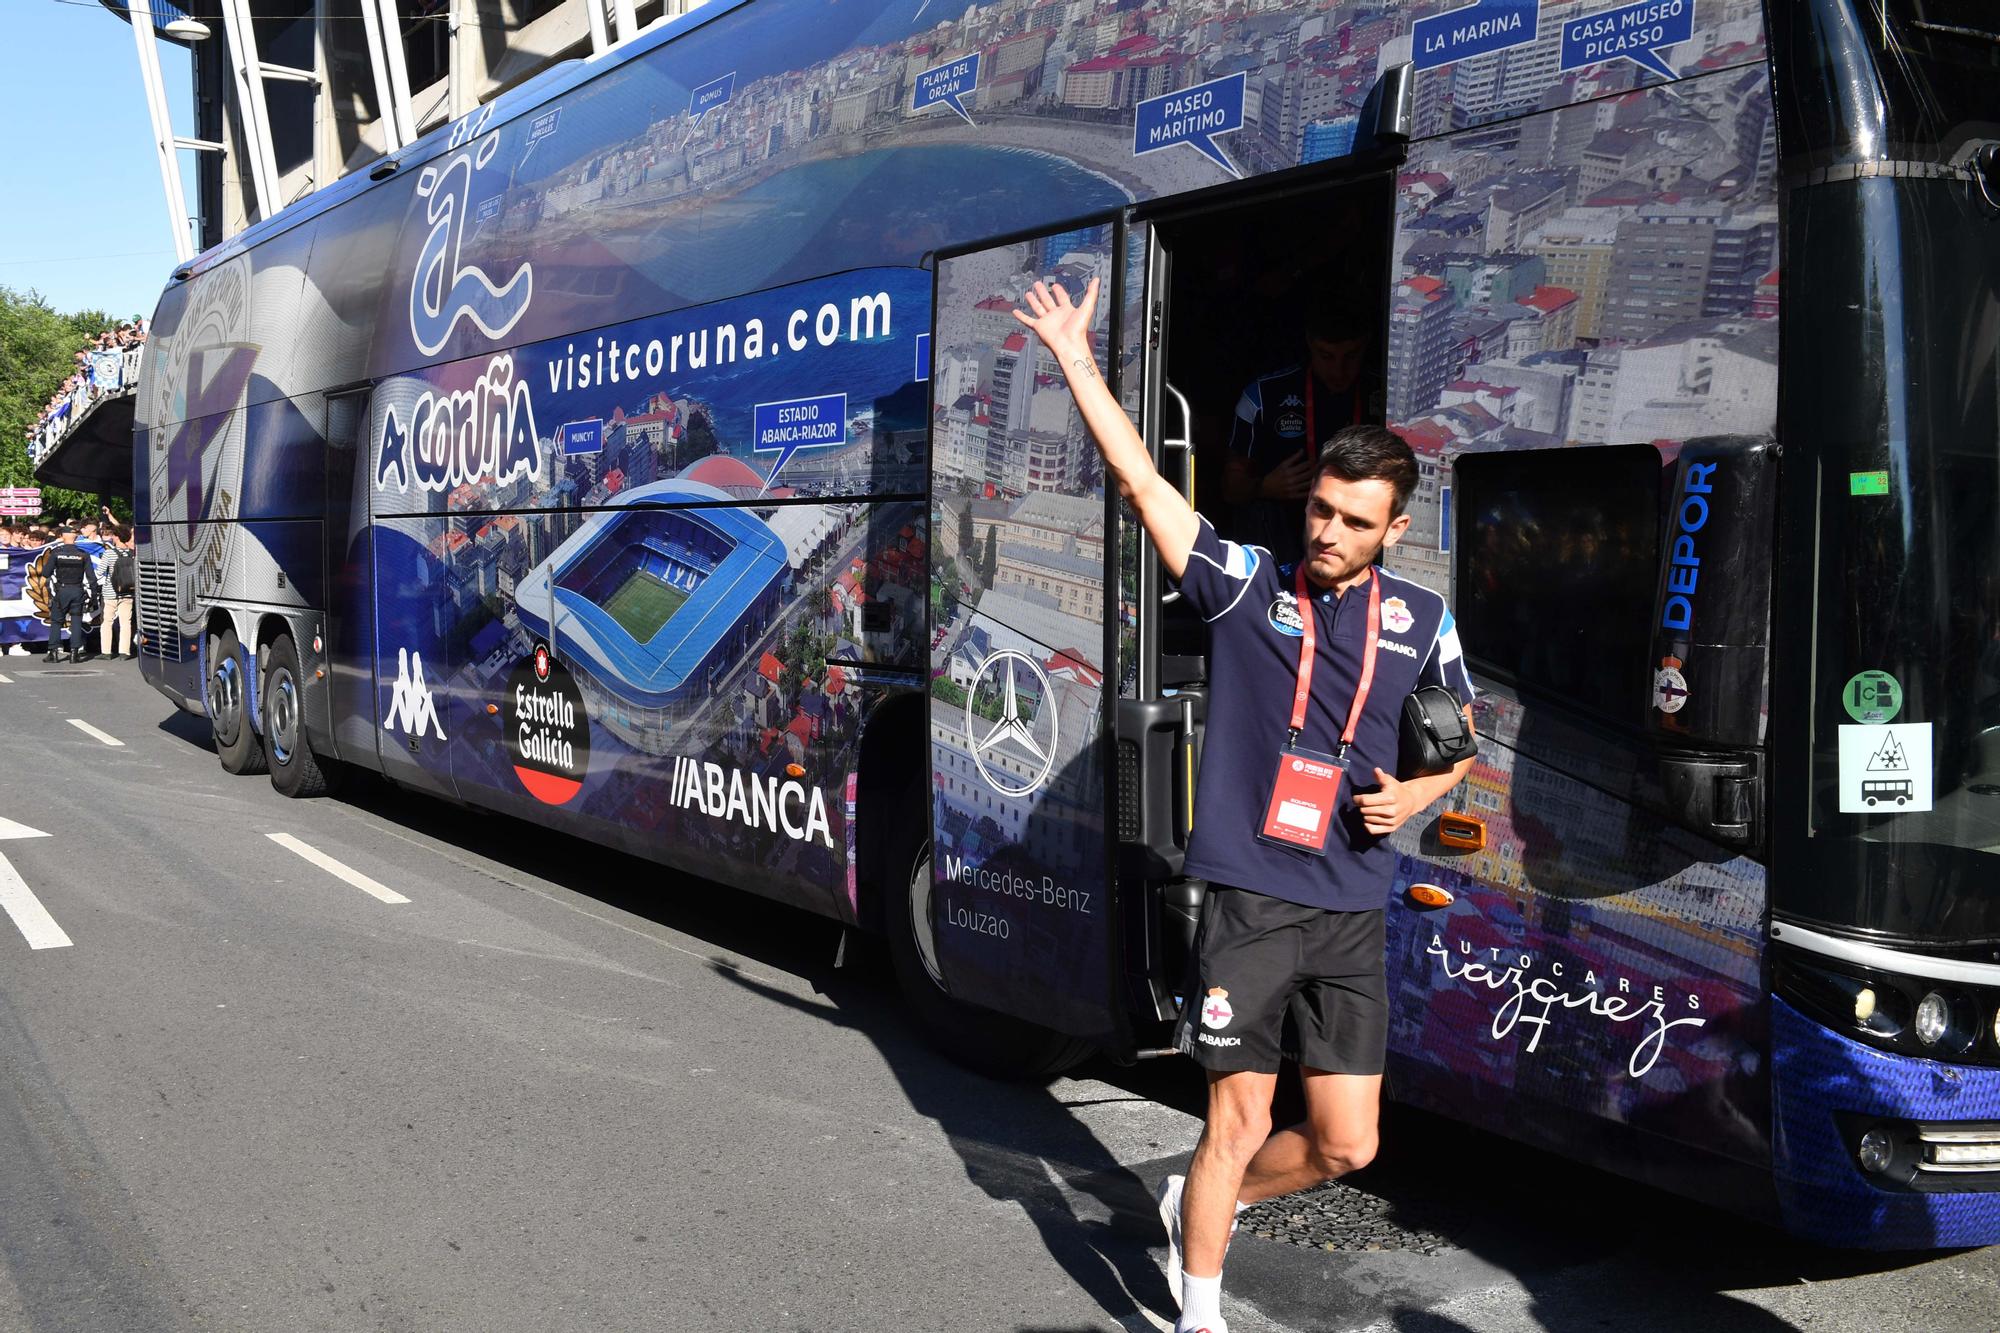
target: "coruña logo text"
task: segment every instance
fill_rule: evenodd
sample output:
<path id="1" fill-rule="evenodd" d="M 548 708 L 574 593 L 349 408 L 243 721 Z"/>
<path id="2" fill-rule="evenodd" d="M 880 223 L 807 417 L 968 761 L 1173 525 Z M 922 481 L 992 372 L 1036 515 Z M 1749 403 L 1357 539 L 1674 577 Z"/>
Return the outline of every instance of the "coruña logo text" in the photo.
<path id="1" fill-rule="evenodd" d="M 427 385 L 413 408 L 407 431 L 393 405 L 385 411 L 375 475 L 377 488 L 387 488 L 393 472 L 397 488 L 405 491 L 412 485 L 429 492 L 445 492 L 486 479 L 501 485 L 523 476 L 541 479 L 541 454 L 527 378 L 516 379 L 512 354 L 494 355 L 471 389 L 443 393 Z"/>

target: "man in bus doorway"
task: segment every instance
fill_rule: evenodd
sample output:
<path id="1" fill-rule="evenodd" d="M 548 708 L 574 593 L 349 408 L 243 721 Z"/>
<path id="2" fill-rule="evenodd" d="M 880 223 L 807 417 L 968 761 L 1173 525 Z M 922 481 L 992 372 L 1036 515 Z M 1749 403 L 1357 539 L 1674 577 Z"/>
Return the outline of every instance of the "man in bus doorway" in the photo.
<path id="1" fill-rule="evenodd" d="M 1280 561 L 1296 561 L 1301 555 L 1300 535 L 1303 506 L 1316 474 L 1319 446 L 1341 427 L 1381 422 L 1384 402 L 1381 384 L 1369 371 L 1374 332 L 1368 319 L 1339 297 L 1327 295 L 1313 301 L 1305 315 L 1303 358 L 1298 364 L 1257 378 L 1245 388 L 1237 404 L 1223 477 L 1224 498 L 1234 507 L 1232 536 L 1265 545 Z"/>
<path id="2" fill-rule="evenodd" d="M 1380 570 L 1378 556 L 1404 533 L 1418 472 L 1409 447 L 1383 427 L 1342 423 L 1330 430 L 1307 479 L 1300 562 L 1282 565 L 1266 548 L 1225 541 L 1155 469 L 1140 436 L 1099 375 L 1088 334 L 1099 285 L 1093 279 L 1078 304 L 1056 283 L 1036 283 L 1017 316 L 1059 360 L 1086 425 L 1184 597 L 1211 626 L 1208 718 L 1186 871 L 1210 881 L 1199 928 L 1193 982 L 1184 998 L 1175 1040 L 1207 1070 L 1209 1097 L 1204 1130 L 1186 1178 L 1169 1177 L 1159 1193 L 1172 1273 L 1183 1307 L 1178 1333 L 1227 1333 L 1219 1308 L 1222 1265 L 1238 1209 L 1360 1169 L 1374 1156 L 1387 1027 L 1384 908 L 1396 861 L 1386 838 L 1462 779 L 1470 760 L 1443 776 L 1396 779 L 1400 711 L 1412 690 L 1430 683 L 1453 689 L 1470 717 L 1471 688 L 1448 610 L 1439 595 Z M 1307 1107 L 1304 1121 L 1273 1132 L 1270 1116 L 1278 1071 L 1287 1056 L 1299 1064 Z"/>

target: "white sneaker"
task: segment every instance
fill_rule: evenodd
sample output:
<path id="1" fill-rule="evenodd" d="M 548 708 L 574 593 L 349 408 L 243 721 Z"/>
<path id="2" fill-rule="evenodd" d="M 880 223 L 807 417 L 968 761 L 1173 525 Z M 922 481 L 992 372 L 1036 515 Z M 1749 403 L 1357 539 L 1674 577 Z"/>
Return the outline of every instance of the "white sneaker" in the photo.
<path id="1" fill-rule="evenodd" d="M 1166 1233 L 1168 1253 L 1167 1279 L 1177 1306 L 1182 1305 L 1182 1196 L 1185 1180 L 1184 1175 L 1168 1175 L 1155 1191 L 1159 1215 Z"/>
<path id="2" fill-rule="evenodd" d="M 1185 1327 L 1185 1321 L 1176 1325 L 1176 1333 L 1228 1333 L 1227 1324 L 1219 1317 L 1192 1327 Z"/>

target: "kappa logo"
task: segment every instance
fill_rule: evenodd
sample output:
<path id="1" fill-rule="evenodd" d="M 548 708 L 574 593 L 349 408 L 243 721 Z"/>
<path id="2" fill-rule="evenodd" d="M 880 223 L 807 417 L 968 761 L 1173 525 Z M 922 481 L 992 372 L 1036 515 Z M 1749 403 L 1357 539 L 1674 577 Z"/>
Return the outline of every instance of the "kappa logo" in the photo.
<path id="1" fill-rule="evenodd" d="M 1294 593 L 1281 592 L 1268 608 L 1267 617 L 1271 626 L 1279 632 L 1291 637 L 1303 637 L 1303 624 Z"/>
<path id="2" fill-rule="evenodd" d="M 995 652 L 982 664 L 966 695 L 965 726 L 974 761 L 984 779 L 998 792 L 1009 797 L 1029 796 L 1046 782 L 1055 764 L 1058 734 L 1058 712 L 1049 677 L 1038 662 L 1020 651 L 1008 649 Z M 979 704 L 999 713 L 995 720 L 978 711 Z"/>
<path id="3" fill-rule="evenodd" d="M 1227 990 L 1216 986 L 1208 991 L 1200 1011 L 1203 1026 L 1216 1030 L 1226 1028 L 1233 1019 L 1233 1010 L 1229 1003 Z"/>
<path id="4" fill-rule="evenodd" d="M 1391 632 L 1400 635 L 1406 633 L 1414 626 L 1415 618 L 1403 598 L 1391 597 L 1383 601 L 1381 609 L 1383 625 Z"/>
<path id="5" fill-rule="evenodd" d="M 383 723 L 383 730 L 398 730 L 410 736 L 422 736 L 429 730 L 440 740 L 446 739 L 433 696 L 426 683 L 420 654 L 399 647 L 397 677 L 393 685 L 389 712 Z"/>

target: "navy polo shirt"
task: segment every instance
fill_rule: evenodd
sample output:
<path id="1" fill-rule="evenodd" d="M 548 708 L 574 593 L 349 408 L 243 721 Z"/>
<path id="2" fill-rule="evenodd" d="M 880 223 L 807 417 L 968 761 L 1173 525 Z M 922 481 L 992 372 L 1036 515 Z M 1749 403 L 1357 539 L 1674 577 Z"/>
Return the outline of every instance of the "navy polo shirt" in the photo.
<path id="1" fill-rule="evenodd" d="M 1204 516 L 1179 587 L 1185 598 L 1211 627 L 1209 693 L 1193 830 L 1185 866 L 1190 875 L 1310 906 L 1347 911 L 1383 907 L 1396 861 L 1386 839 L 1368 834 L 1352 801 L 1354 786 L 1374 787 L 1374 767 L 1394 774 L 1398 761 L 1400 715 L 1406 697 L 1421 685 L 1443 685 L 1465 703 L 1474 696 L 1449 610 L 1438 593 L 1380 570 L 1382 614 L 1373 684 L 1348 760 L 1337 817 L 1322 857 L 1266 843 L 1256 838 L 1289 725 L 1300 647 L 1293 565 L 1280 565 L 1265 548 L 1222 541 Z M 1365 582 L 1342 595 L 1321 591 L 1310 602 L 1317 635 L 1314 671 L 1301 747 L 1336 754 L 1362 668 L 1368 600 Z"/>

